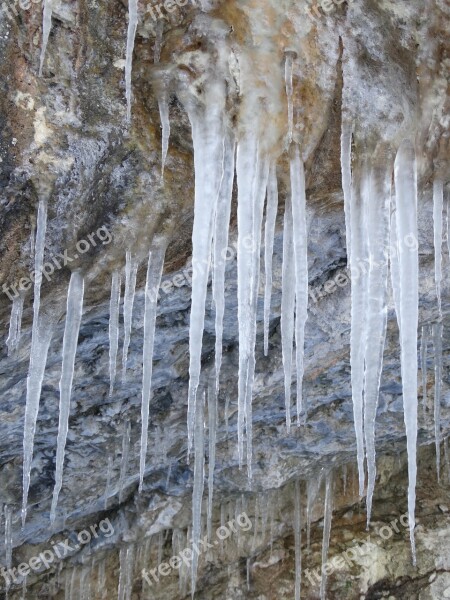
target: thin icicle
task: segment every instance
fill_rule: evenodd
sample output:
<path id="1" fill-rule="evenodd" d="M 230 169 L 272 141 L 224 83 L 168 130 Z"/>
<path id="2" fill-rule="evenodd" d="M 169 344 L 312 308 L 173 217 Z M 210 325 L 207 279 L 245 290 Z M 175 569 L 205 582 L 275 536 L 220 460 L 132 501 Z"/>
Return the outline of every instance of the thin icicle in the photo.
<path id="1" fill-rule="evenodd" d="M 12 356 L 17 352 L 19 344 L 21 332 L 21 328 L 24 300 L 24 295 L 17 295 L 13 300 L 10 319 L 9 334 L 6 342 L 8 349 L 8 356 Z"/>
<path id="2" fill-rule="evenodd" d="M 119 315 L 120 305 L 121 283 L 121 279 L 119 271 L 115 271 L 112 275 L 110 307 L 109 330 L 109 363 L 110 385 L 110 390 L 109 395 L 112 396 L 116 377 L 117 361 L 119 338 Z"/>
<path id="3" fill-rule="evenodd" d="M 59 426 L 57 440 L 55 483 L 50 514 L 51 523 L 55 523 L 58 499 L 62 484 L 65 449 L 69 424 L 70 406 L 76 352 L 82 315 L 84 290 L 84 280 L 82 274 L 78 271 L 74 271 L 71 276 L 68 290 L 66 318 L 62 354 L 62 369 L 60 383 Z"/>
<path id="4" fill-rule="evenodd" d="M 343 465 L 343 490 L 344 496 L 346 495 L 347 487 L 347 464 Z"/>
<path id="5" fill-rule="evenodd" d="M 40 59 L 39 76 L 42 76 L 43 66 L 44 66 L 45 56 L 52 24 L 52 8 L 53 0 L 44 0 L 43 15 L 43 22 L 42 43 L 41 48 Z"/>
<path id="6" fill-rule="evenodd" d="M 132 62 L 136 31 L 138 22 L 138 4 L 137 0 L 129 0 L 128 5 L 128 15 L 129 19 L 128 24 L 126 53 L 125 72 L 126 93 L 127 107 L 127 123 L 130 123 L 131 119 L 132 86 L 131 79 L 132 81 Z"/>
<path id="7" fill-rule="evenodd" d="M 32 336 L 29 371 L 27 381 L 27 389 L 23 446 L 24 450 L 23 471 L 23 490 L 22 523 L 25 524 L 26 517 L 31 465 L 33 454 L 34 438 L 40 399 L 41 390 L 48 350 L 52 333 L 52 327 L 39 318 L 40 306 L 40 293 L 42 281 L 42 274 L 47 222 L 47 200 L 41 200 L 38 207 L 37 228 L 35 246 L 35 273 Z"/>
<path id="8" fill-rule="evenodd" d="M 127 547 L 122 547 L 119 552 L 119 581 L 117 595 L 118 600 L 125 600 L 126 585 L 127 577 L 126 565 L 127 563 L 126 559 L 127 559 Z"/>
<path id="9" fill-rule="evenodd" d="M 292 197 L 293 231 L 293 237 L 295 264 L 295 298 L 296 302 L 295 317 L 296 360 L 297 374 L 297 424 L 300 425 L 302 415 L 305 409 L 303 401 L 304 348 L 305 328 L 308 312 L 308 269 L 307 246 L 306 201 L 306 192 L 304 166 L 300 156 L 299 146 L 295 144 L 290 162 L 291 191 Z"/>
<path id="10" fill-rule="evenodd" d="M 323 471 L 321 471 L 318 477 L 311 478 L 307 482 L 307 504 L 306 508 L 307 526 L 307 549 L 310 550 L 311 530 L 312 512 L 314 505 L 314 503 L 317 497 L 323 477 Z"/>
<path id="11" fill-rule="evenodd" d="M 368 253 L 366 226 L 366 212 L 363 203 L 365 198 L 361 190 L 361 176 L 353 180 L 350 204 L 350 264 L 352 285 L 351 286 L 351 346 L 350 350 L 352 397 L 357 449 L 357 457 L 359 476 L 359 495 L 363 496 L 365 479 L 364 468 L 364 441 L 363 408 L 364 364 L 365 343 L 366 339 L 365 320 L 360 316 L 366 314 L 367 302 L 367 278 L 366 274 Z"/>
<path id="12" fill-rule="evenodd" d="M 264 354 L 268 357 L 270 314 L 272 293 L 273 277 L 272 268 L 273 270 L 273 254 L 275 233 L 278 204 L 278 185 L 276 167 L 274 162 L 270 169 L 267 190 L 265 233 L 265 284 L 264 307 Z"/>
<path id="13" fill-rule="evenodd" d="M 443 326 L 442 321 L 433 325 L 433 337 L 435 360 L 435 381 L 434 404 L 435 439 L 436 457 L 437 482 L 440 483 L 441 459 L 440 461 L 441 431 L 441 402 L 442 380 L 443 368 L 442 345 Z"/>
<path id="14" fill-rule="evenodd" d="M 260 269 L 261 232 L 264 202 L 269 174 L 269 161 L 261 155 L 256 137 L 249 134 L 239 142 L 237 153 L 238 211 L 238 315 L 239 337 L 239 372 L 238 395 L 238 450 L 240 466 L 243 459 L 243 432 L 245 423 L 247 450 L 247 464 L 248 480 L 252 481 L 252 402 L 255 367 L 256 319 Z"/>
<path id="15" fill-rule="evenodd" d="M 293 123 L 294 119 L 293 94 L 293 71 L 294 61 L 297 55 L 295 51 L 286 51 L 285 56 L 285 78 L 286 92 L 288 107 L 288 147 L 293 139 Z"/>
<path id="16" fill-rule="evenodd" d="M 140 462 L 140 476 L 139 491 L 142 491 L 144 479 L 148 440 L 148 433 L 149 411 L 151 396 L 151 390 L 153 363 L 153 356 L 155 333 L 158 296 L 163 270 L 166 245 L 163 244 L 156 247 L 150 251 L 148 262 L 145 296 L 144 329 L 143 362 L 142 404 L 141 411 L 142 420 Z"/>
<path id="17" fill-rule="evenodd" d="M 295 483 L 294 510 L 294 527 L 295 549 L 295 600 L 300 600 L 301 596 L 301 575 L 302 571 L 301 548 L 301 505 L 300 482 L 298 479 Z"/>
<path id="18" fill-rule="evenodd" d="M 325 600 L 326 596 L 326 592 L 327 576 L 325 566 L 328 560 L 328 555 L 330 540 L 333 507 L 332 503 L 333 499 L 333 475 L 331 471 L 326 478 L 326 490 L 325 495 L 324 518 L 323 531 L 322 554 L 322 574 L 320 590 L 320 594 L 321 600 Z"/>
<path id="19" fill-rule="evenodd" d="M 211 385 L 208 390 L 208 432 L 209 450 L 208 473 L 208 494 L 207 517 L 207 531 L 208 541 L 211 541 L 212 533 L 212 514 L 213 502 L 214 480 L 214 476 L 216 453 L 217 418 L 217 396 L 216 391 Z"/>
<path id="20" fill-rule="evenodd" d="M 342 121 L 341 146 L 341 162 L 342 184 L 344 199 L 344 205 L 346 233 L 347 264 L 351 265 L 351 217 L 352 195 L 352 124 L 348 122 Z"/>
<path id="21" fill-rule="evenodd" d="M 112 456 L 108 456 L 108 462 L 106 480 L 104 499 L 104 509 L 106 510 L 108 505 L 109 495 L 110 497 L 111 482 L 113 466 L 113 458 Z"/>
<path id="22" fill-rule="evenodd" d="M 286 412 L 286 424 L 289 432 L 291 423 L 291 394 L 292 364 L 294 329 L 295 299 L 295 273 L 293 231 L 293 225 L 291 205 L 291 199 L 287 196 L 285 204 L 284 224 L 283 233 L 283 250 L 282 285 L 281 320 L 282 357 L 284 372 L 285 402 Z"/>
<path id="23" fill-rule="evenodd" d="M 204 469 L 205 465 L 204 446 L 204 414 L 205 394 L 203 393 L 200 398 L 197 398 L 195 420 L 195 449 L 194 472 L 194 479 L 192 501 L 192 551 L 193 557 L 191 567 L 191 593 L 193 598 L 195 594 L 198 566 L 198 553 L 196 550 L 199 546 L 202 528 L 201 526 L 202 522 L 202 503 L 204 487 Z"/>
<path id="24" fill-rule="evenodd" d="M 443 181 L 435 180 L 433 186 L 433 212 L 434 234 L 435 269 L 435 282 L 439 316 L 442 320 L 442 311 L 441 288 L 443 276 L 442 271 L 442 253 L 443 231 Z"/>
<path id="25" fill-rule="evenodd" d="M 135 258 L 133 259 L 130 251 L 126 251 L 125 287 L 123 315 L 124 321 L 124 336 L 122 360 L 122 382 L 124 382 L 126 378 L 127 360 L 131 336 L 132 320 L 133 308 L 135 296 L 137 272 L 139 265 L 139 261 Z"/>
<path id="26" fill-rule="evenodd" d="M 366 173 L 362 193 L 367 195 L 364 201 L 364 205 L 367 211 L 367 231 L 369 258 L 368 293 L 365 362 L 364 415 L 364 428 L 367 462 L 368 483 L 367 488 L 367 525 L 369 526 L 371 515 L 372 501 L 376 478 L 375 424 L 379 397 L 387 323 L 388 265 L 385 255 L 385 249 L 389 243 L 390 230 L 391 178 L 391 169 L 383 167 L 372 167 L 371 172 Z"/>
<path id="27" fill-rule="evenodd" d="M 427 334 L 428 326 L 424 325 L 421 329 L 421 338 L 420 353 L 421 367 L 422 385 L 422 389 L 423 417 L 425 418 L 426 414 L 427 402 L 427 358 L 428 338 Z"/>
<path id="28" fill-rule="evenodd" d="M 235 143 L 232 131 L 227 131 L 224 138 L 223 149 L 223 160 L 222 177 L 218 199 L 215 219 L 213 249 L 214 256 L 213 265 L 213 278 L 214 282 L 213 295 L 216 313 L 215 318 L 215 330 L 216 334 L 215 353 L 216 394 L 219 390 L 220 373 L 222 360 L 223 324 L 225 305 L 225 272 L 227 257 L 229 234 L 229 228 L 234 177 L 235 167 Z"/>
<path id="29" fill-rule="evenodd" d="M 22 593 L 21 600 L 26 600 L 27 594 L 27 586 L 28 576 L 24 576 L 24 578 L 22 584 Z"/>
<path id="30" fill-rule="evenodd" d="M 417 235 L 417 169 L 414 148 L 409 142 L 403 142 L 399 149 L 396 159 L 395 166 L 396 210 L 397 238 L 402 251 L 399 256 L 400 276 L 400 303 L 401 325 L 400 335 L 401 351 L 401 368 L 403 391 L 404 415 L 407 439 L 409 484 L 408 491 L 408 507 L 411 545 L 413 564 L 416 565 L 415 539 L 414 535 L 415 523 L 415 495 L 417 475 L 416 447 L 417 443 L 417 367 L 418 307 L 418 258 Z M 413 249 L 409 243 L 412 239 L 415 243 Z"/>
<path id="31" fill-rule="evenodd" d="M 5 559 L 7 570 L 11 569 L 12 565 L 12 547 L 13 543 L 12 536 L 12 516 L 13 514 L 11 506 L 5 505 L 4 509 L 5 523 Z"/>
<path id="32" fill-rule="evenodd" d="M 167 97 L 167 93 L 165 90 L 162 96 L 158 102 L 162 131 L 162 140 L 161 177 L 164 178 L 164 174 L 166 161 L 168 153 L 169 144 L 170 136 L 170 125 L 169 102 Z"/>
<path id="33" fill-rule="evenodd" d="M 391 284 L 399 331 L 401 328 L 400 293 L 400 275 L 399 252 L 400 250 L 397 238 L 396 211 L 394 206 L 393 209 L 391 219 L 390 251 L 389 261 L 390 265 L 391 280 Z"/>
<path id="34" fill-rule="evenodd" d="M 223 82 L 212 82 L 205 91 L 205 104 L 203 108 L 187 102 L 187 109 L 192 128 L 194 151 L 195 177 L 195 205 L 194 212 L 192 264 L 197 277 L 193 277 L 189 340 L 190 361 L 189 370 L 188 415 L 188 459 L 192 448 L 197 390 L 200 379 L 202 346 L 207 288 L 211 257 L 213 230 L 216 207 L 222 177 L 223 129 L 222 117 L 225 105 L 225 90 Z"/>
<path id="35" fill-rule="evenodd" d="M 119 503 L 122 503 L 123 499 L 124 489 L 125 485 L 125 481 L 128 468 L 130 446 L 131 436 L 131 422 L 127 421 L 124 425 L 123 437 L 122 442 L 122 452 L 120 473 L 119 482 Z"/>

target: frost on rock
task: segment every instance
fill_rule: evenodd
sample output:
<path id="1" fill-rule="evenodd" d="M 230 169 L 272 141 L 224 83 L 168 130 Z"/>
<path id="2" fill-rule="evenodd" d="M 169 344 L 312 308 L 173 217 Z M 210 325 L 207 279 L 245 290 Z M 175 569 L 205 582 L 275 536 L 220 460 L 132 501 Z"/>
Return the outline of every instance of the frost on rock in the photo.
<path id="1" fill-rule="evenodd" d="M 148 436 L 149 409 L 150 405 L 153 363 L 153 356 L 157 310 L 158 295 L 163 271 L 165 252 L 166 247 L 164 243 L 150 250 L 148 262 L 145 295 L 144 330 L 143 359 L 142 407 L 141 411 L 142 421 L 140 461 L 140 478 L 139 489 L 142 490 L 145 472 L 146 456 L 147 452 Z"/>
<path id="2" fill-rule="evenodd" d="M 55 520 L 59 494 L 62 487 L 63 468 L 70 413 L 70 404 L 77 346 L 82 314 L 84 290 L 84 280 L 82 274 L 78 271 L 74 271 L 71 276 L 68 290 L 66 319 L 62 353 L 62 369 L 59 387 L 60 391 L 59 418 L 59 423 L 57 443 L 55 483 L 52 501 L 50 517 L 52 524 Z"/>
<path id="3" fill-rule="evenodd" d="M 407 441 L 409 483 L 408 490 L 408 512 L 413 563 L 416 564 L 415 540 L 414 534 L 415 524 L 415 495 L 417 475 L 417 420 L 418 318 L 418 278 L 417 209 L 417 171 L 414 147 L 408 140 L 399 147 L 395 163 L 395 190 L 397 239 L 399 247 L 400 299 L 400 323 L 401 369 L 403 393 L 404 413 Z"/>

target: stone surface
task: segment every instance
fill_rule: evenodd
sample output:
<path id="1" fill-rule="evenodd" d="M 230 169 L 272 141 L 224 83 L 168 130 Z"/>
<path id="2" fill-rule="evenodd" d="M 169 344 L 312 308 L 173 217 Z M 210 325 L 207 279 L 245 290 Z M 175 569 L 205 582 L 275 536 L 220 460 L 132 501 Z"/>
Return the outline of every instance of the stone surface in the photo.
<path id="1" fill-rule="evenodd" d="M 92 540 L 58 565 L 28 578 L 28 598 L 62 598 L 71 584 L 77 599 L 85 582 L 92 579 L 91 598 L 117 597 L 119 549 L 133 546 L 137 551 L 132 598 L 184 598 L 173 573 L 151 588 L 142 581 L 145 538 L 154 540 L 145 567 L 158 567 L 158 542 L 163 561 L 172 557 L 172 529 L 185 536 L 191 519 L 192 466 L 186 463 L 186 428 L 191 239 L 194 186 L 191 132 L 183 101 L 192 96 L 200 99 L 210 77 L 218 75 L 227 81 L 227 109 L 239 137 L 246 128 L 260 127 L 267 152 L 279 155 L 280 204 L 274 262 L 275 282 L 269 358 L 262 354 L 262 322 L 258 333 L 254 412 L 254 490 L 249 490 L 245 472 L 238 469 L 236 422 L 238 349 L 237 342 L 236 258 L 233 252 L 227 267 L 225 332 L 216 473 L 214 525 L 219 527 L 221 507 L 226 521 L 244 509 L 253 523 L 251 531 L 225 539 L 222 554 L 202 557 L 197 598 L 292 598 L 294 593 L 292 482 L 317 477 L 321 470 L 335 469 L 334 523 L 330 551 L 331 559 L 366 541 L 364 504 L 356 495 L 353 463 L 355 451 L 349 368 L 350 284 L 324 291 L 324 285 L 346 270 L 345 232 L 339 158 L 342 105 L 355 122 L 354 162 L 390 160 L 403 137 L 416 139 L 419 176 L 420 323 L 433 323 L 438 318 L 433 280 L 432 175 L 448 174 L 448 5 L 442 0 L 401 2 L 352 0 L 311 21 L 302 2 L 273 0 L 189 2 L 156 23 L 142 4 L 134 57 L 132 126 L 126 130 L 123 71 L 127 20 L 126 3 L 83 0 L 56 3 L 43 77 L 37 77 L 41 31 L 41 4 L 32 4 L 11 21 L 0 15 L 0 286 L 16 284 L 34 269 L 29 235 L 34 231 L 38 199 L 49 198 L 46 262 L 64 251 L 73 260 L 77 242 L 106 227 L 112 240 L 91 246 L 90 251 L 55 271 L 43 286 L 43 309 L 58 322 L 47 365 L 36 434 L 29 516 L 23 532 L 20 525 L 23 418 L 31 332 L 32 292 L 26 293 L 23 334 L 17 358 L 6 357 L 6 339 L 11 303 L 5 292 L 0 295 L 0 466 L 1 502 L 13 506 L 13 565 L 17 566 L 65 539 L 108 518 L 115 530 Z M 428 405 L 419 423 L 418 569 L 410 565 L 408 535 L 404 526 L 384 541 L 373 532 L 406 512 L 405 446 L 397 327 L 391 301 L 387 344 L 377 425 L 378 475 L 371 539 L 377 547 L 329 575 L 328 599 L 416 598 L 422 600 L 450 597 L 448 500 L 448 461 L 443 463 L 442 486 L 435 482 L 433 443 L 433 349 L 429 352 Z M 280 294 L 283 204 L 290 189 L 284 142 L 287 130 L 283 56 L 287 48 L 298 54 L 294 75 L 295 139 L 301 143 L 307 172 L 308 201 L 310 305 L 306 339 L 305 393 L 309 404 L 307 425 L 286 435 L 280 336 Z M 67 284 L 71 268 L 82 267 L 87 279 L 85 309 L 79 340 L 59 522 L 50 530 L 49 512 L 54 480 L 61 354 Z M 138 494 L 138 477 L 145 259 L 153 237 L 164 234 L 170 241 L 163 280 L 175 283 L 167 294 L 162 291 L 157 326 L 147 470 L 143 494 Z M 108 357 L 109 290 L 112 270 L 123 267 L 127 248 L 141 257 L 127 380 L 109 398 Z M 443 435 L 450 431 L 449 346 L 449 258 L 445 254 L 444 321 Z M 160 178 L 161 134 L 157 99 L 163 87 L 169 92 L 172 132 L 165 179 Z M 321 569 L 322 491 L 314 509 L 311 550 L 303 544 L 304 569 Z M 203 353 L 204 374 L 212 373 L 214 362 L 214 320 L 209 289 Z M 123 428 L 130 420 L 132 449 L 121 503 L 119 493 Z M 302 598 L 318 599 L 319 588 L 304 575 Z M 109 456 L 113 457 L 112 487 L 105 507 L 106 470 Z M 258 533 L 265 499 L 270 503 L 266 535 Z M 104 561 L 107 585 L 97 592 L 97 568 Z M 262 119 L 250 111 L 254 97 L 265 107 Z M 161 35 L 161 61 L 155 65 L 155 43 Z M 231 245 L 236 241 L 236 210 L 233 206 Z M 349 464 L 346 494 L 341 477 L 343 464 Z M 21 598 L 20 580 L 8 597 Z M 226 405 L 230 429 L 224 427 Z"/>

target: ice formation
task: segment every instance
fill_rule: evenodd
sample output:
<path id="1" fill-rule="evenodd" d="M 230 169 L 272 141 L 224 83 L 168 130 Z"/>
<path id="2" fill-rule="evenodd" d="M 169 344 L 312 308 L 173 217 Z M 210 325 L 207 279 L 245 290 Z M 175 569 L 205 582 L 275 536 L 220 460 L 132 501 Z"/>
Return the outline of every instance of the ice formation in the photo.
<path id="1" fill-rule="evenodd" d="M 127 250 L 126 255 L 125 280 L 125 287 L 123 311 L 124 327 L 124 337 L 122 357 L 122 382 L 124 382 L 126 377 L 127 363 L 129 346 L 131 338 L 132 320 L 134 301 L 135 297 L 137 273 L 139 265 L 139 261 L 135 256 L 133 259 L 131 252 Z"/>
<path id="2" fill-rule="evenodd" d="M 50 34 L 52 22 L 52 18 L 53 0 L 44 0 L 43 13 L 43 19 L 42 40 L 40 57 L 39 76 L 42 76 L 43 69 L 45 58 L 46 51 Z"/>
<path id="3" fill-rule="evenodd" d="M 21 334 L 21 328 L 24 300 L 24 295 L 17 295 L 13 300 L 10 319 L 9 334 L 6 342 L 8 349 L 8 356 L 14 355 L 17 352 Z"/>
<path id="4" fill-rule="evenodd" d="M 131 120 L 132 87 L 131 79 L 132 81 L 132 62 L 136 31 L 138 22 L 138 4 L 137 0 L 129 0 L 128 7 L 128 26 L 126 51 L 125 74 L 126 89 L 127 111 L 126 117 L 128 124 Z"/>
<path id="5" fill-rule="evenodd" d="M 267 191 L 264 252 L 265 280 L 264 307 L 264 353 L 267 357 L 269 346 L 269 335 L 270 315 L 272 294 L 273 276 L 272 272 L 273 266 L 273 257 L 275 230 L 278 205 L 278 186 L 276 168 L 275 164 L 272 164 L 270 170 Z"/>
<path id="6" fill-rule="evenodd" d="M 120 303 L 121 279 L 119 271 L 115 271 L 112 275 L 109 324 L 109 363 L 110 385 L 110 390 L 109 395 L 112 396 L 116 377 L 118 348 L 119 342 L 119 319 Z"/>

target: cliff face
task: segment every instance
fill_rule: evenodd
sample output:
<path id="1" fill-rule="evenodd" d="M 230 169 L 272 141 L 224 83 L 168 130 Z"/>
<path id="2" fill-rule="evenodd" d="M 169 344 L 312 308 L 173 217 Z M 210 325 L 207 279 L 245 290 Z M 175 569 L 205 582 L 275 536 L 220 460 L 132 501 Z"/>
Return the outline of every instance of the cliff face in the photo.
<path id="1" fill-rule="evenodd" d="M 428 344 L 427 405 L 419 410 L 419 476 L 417 490 L 417 568 L 411 566 L 408 529 L 399 519 L 406 511 L 407 472 L 398 326 L 391 297 L 376 431 L 378 476 L 370 534 L 365 532 L 365 501 L 358 498 L 355 437 L 350 380 L 350 289 L 340 162 L 342 121 L 353 123 L 353 165 L 355 173 L 367 163 L 392 169 L 396 151 L 404 138 L 414 141 L 418 168 L 419 323 L 426 328 L 439 320 L 434 281 L 433 180 L 448 178 L 448 5 L 444 0 L 316 2 L 219 0 L 140 5 L 133 59 L 131 124 L 127 126 L 124 75 L 127 33 L 127 3 L 78 0 L 53 3 L 52 25 L 42 76 L 38 77 L 43 5 L 4 3 L 0 17 L 0 288 L 1 349 L 0 358 L 0 502 L 7 506 L 0 526 L 12 529 L 12 567 L 26 562 L 67 539 L 74 550 L 30 572 L 26 581 L 28 598 L 115 598 L 121 578 L 120 598 L 181 598 L 189 594 L 190 560 L 148 581 L 141 575 L 189 547 L 194 463 L 186 461 L 186 422 L 189 370 L 189 321 L 192 281 L 191 261 L 195 179 L 191 125 L 186 108 L 207 105 L 212 81 L 226 82 L 226 120 L 238 140 L 255 130 L 263 153 L 277 158 L 279 202 L 274 249 L 274 282 L 268 356 L 263 353 L 262 302 L 259 308 L 253 398 L 253 484 L 238 464 L 237 208 L 235 183 L 226 271 L 223 363 L 219 398 L 212 532 L 235 518 L 235 530 L 200 555 L 197 598 L 294 598 L 295 490 L 300 483 L 303 562 L 302 599 L 319 597 L 325 480 L 333 471 L 333 524 L 330 547 L 328 577 L 328 599 L 395 598 L 440 599 L 450 597 L 449 472 L 447 441 L 443 442 L 440 485 L 435 475 L 434 345 Z M 286 51 L 293 55 L 293 141 L 300 145 L 306 173 L 309 289 L 309 311 L 306 325 L 304 395 L 308 406 L 306 424 L 286 432 L 280 323 L 284 205 L 291 192 L 286 138 L 288 131 L 285 73 Z M 54 326 L 40 399 L 26 525 L 21 528 L 23 425 L 33 317 L 34 240 L 39 201 L 48 205 L 41 312 Z M 51 528 L 49 514 L 54 482 L 61 361 L 69 277 L 78 268 L 85 279 L 84 309 L 77 349 L 63 480 L 57 520 Z M 138 492 L 146 260 L 152 243 L 162 238 L 168 243 L 157 317 L 146 478 L 142 492 Z M 139 261 L 127 379 L 110 394 L 108 322 L 112 273 L 123 269 L 127 250 Z M 448 252 L 444 252 L 443 313 L 442 439 L 446 441 L 450 430 Z M 202 355 L 205 382 L 214 375 L 215 317 L 209 285 Z M 22 333 L 16 354 L 6 355 L 11 302 L 18 290 L 24 297 Z M 160 106 L 168 102 L 171 132 L 165 171 L 162 179 Z M 8 591 L 2 585 L 1 597 L 22 598 L 23 575 L 18 575 Z M 312 527 L 310 548 L 305 540 L 308 489 Z M 91 531 L 89 542 L 75 538 L 80 531 Z M 9 542 L 5 544 L 0 564 L 7 565 Z M 236 517 L 245 513 L 250 521 L 236 527 Z M 119 351 L 123 341 L 123 311 L 121 307 Z"/>

